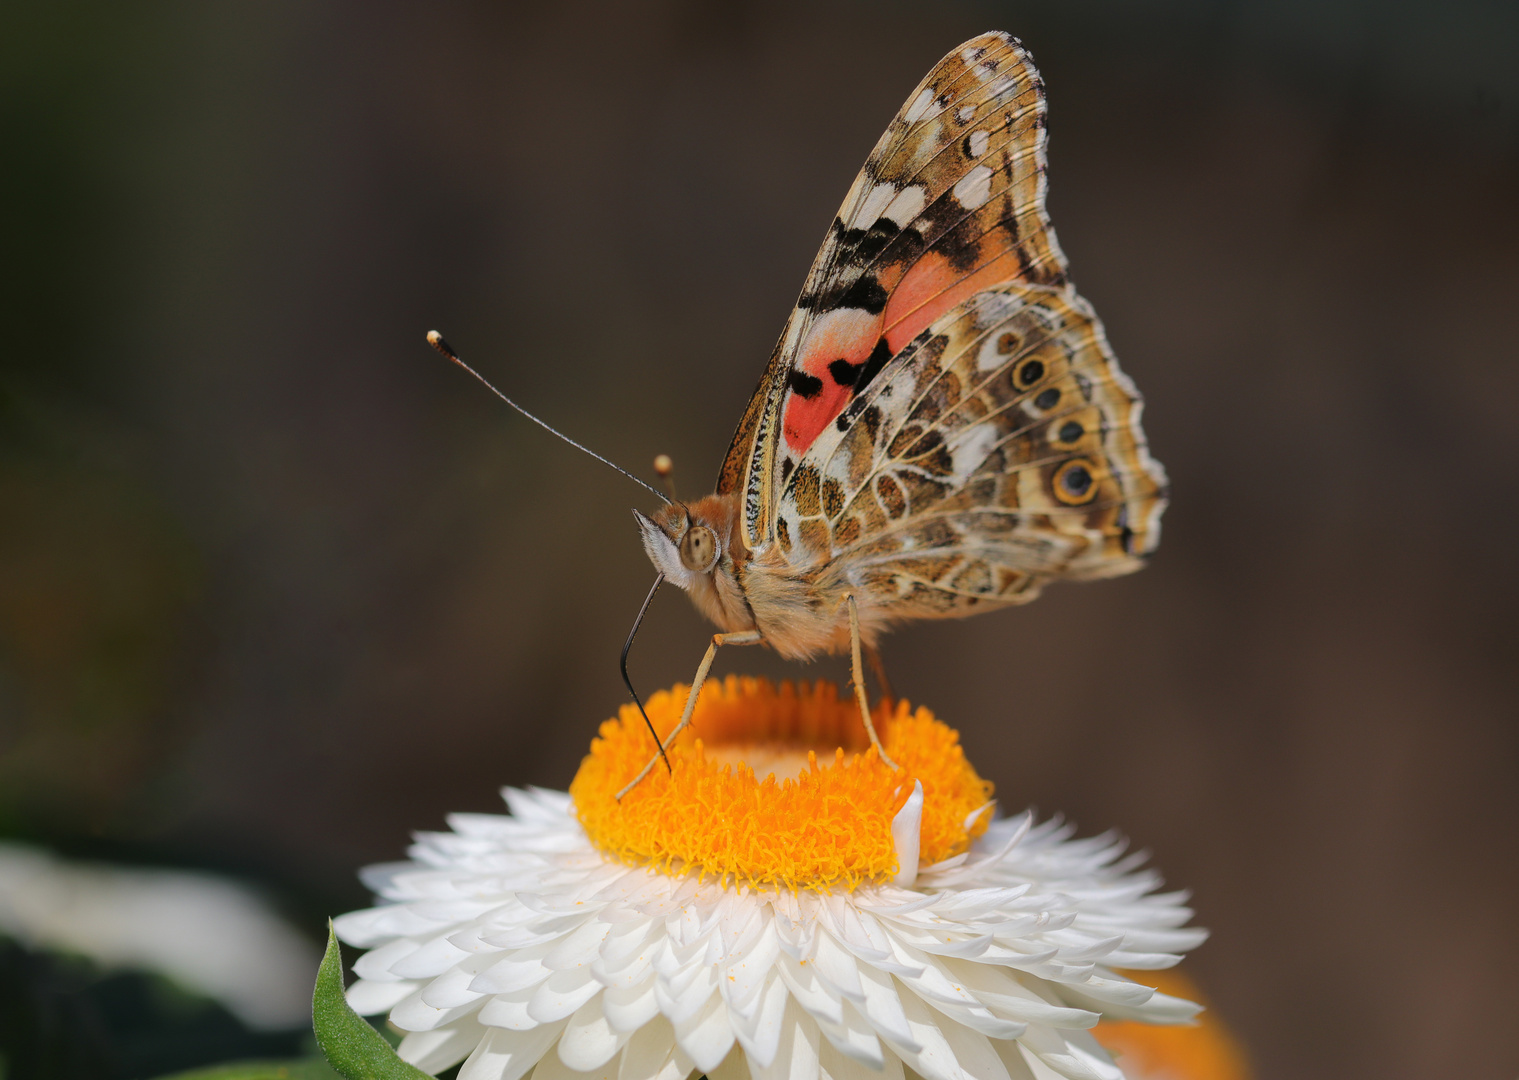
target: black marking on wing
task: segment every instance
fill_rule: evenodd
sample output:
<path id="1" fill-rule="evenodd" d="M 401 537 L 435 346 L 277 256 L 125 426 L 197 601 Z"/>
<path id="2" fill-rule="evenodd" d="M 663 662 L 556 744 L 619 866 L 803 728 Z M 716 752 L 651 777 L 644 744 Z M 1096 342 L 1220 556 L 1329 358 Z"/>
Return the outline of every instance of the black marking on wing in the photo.
<path id="1" fill-rule="evenodd" d="M 886 290 L 879 282 L 874 274 L 866 273 L 857 278 L 838 298 L 831 308 L 844 308 L 861 309 L 873 315 L 879 314 L 884 310 L 888 297 Z"/>
<path id="2" fill-rule="evenodd" d="M 788 384 L 791 391 L 804 399 L 809 400 L 816 397 L 821 391 L 823 386 L 822 380 L 797 369 L 792 369 L 788 375 Z"/>
<path id="3" fill-rule="evenodd" d="M 893 357 L 884 337 L 879 340 L 869 357 L 859 365 L 849 365 L 840 359 L 829 366 L 830 373 L 840 385 L 852 386 L 854 398 L 867 388 L 872 381 Z M 859 411 L 846 407 L 835 420 L 836 429 L 842 432 L 848 431 Z"/>

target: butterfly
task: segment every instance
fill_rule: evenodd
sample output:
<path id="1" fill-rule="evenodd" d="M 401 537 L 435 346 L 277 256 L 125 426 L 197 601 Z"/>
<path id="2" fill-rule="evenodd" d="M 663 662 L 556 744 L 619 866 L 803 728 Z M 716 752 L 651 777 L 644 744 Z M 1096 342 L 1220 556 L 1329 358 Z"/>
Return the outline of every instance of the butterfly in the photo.
<path id="1" fill-rule="evenodd" d="M 634 510 L 647 554 L 664 580 L 673 581 L 718 628 L 697 672 L 680 723 L 625 792 L 637 784 L 686 725 L 719 645 L 764 643 L 789 659 L 850 651 L 855 692 L 870 741 L 890 765 L 872 722 L 863 682 L 862 652 L 880 672 L 876 641 L 892 625 L 916 619 L 956 618 L 1029 601 L 1050 581 L 1106 578 L 1138 569 L 1158 543 L 1168 484 L 1139 426 L 1143 399 L 1118 364 L 1093 309 L 1075 291 L 1046 212 L 1046 109 L 1043 83 L 1022 43 L 1004 32 L 971 38 L 944 57 L 911 94 L 872 151 L 835 218 L 723 461 L 715 493 L 690 503 L 671 499 L 652 516 Z"/>

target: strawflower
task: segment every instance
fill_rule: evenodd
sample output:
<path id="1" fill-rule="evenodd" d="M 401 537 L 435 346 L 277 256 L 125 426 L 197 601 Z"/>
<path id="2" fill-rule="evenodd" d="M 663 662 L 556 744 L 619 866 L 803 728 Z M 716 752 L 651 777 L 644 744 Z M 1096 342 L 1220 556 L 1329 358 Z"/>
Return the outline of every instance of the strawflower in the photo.
<path id="1" fill-rule="evenodd" d="M 1187 1024 L 1199 1007 L 1125 975 L 1169 967 L 1204 938 L 1179 894 L 1157 892 L 1161 880 L 1113 834 L 1074 840 L 1072 826 L 1021 815 L 995 819 L 989 786 L 968 763 L 952 728 L 904 702 L 874 717 L 894 770 L 869 746 L 854 702 L 827 685 L 800 689 L 732 677 L 703 689 L 691 727 L 669 747 L 672 774 L 661 765 L 619 802 L 614 796 L 654 753 L 654 741 L 631 705 L 603 726 L 568 793 L 507 789 L 508 815 L 456 814 L 447 833 L 420 834 L 407 861 L 365 871 L 382 904 L 335 920 L 340 938 L 363 949 L 347 999 L 360 1014 L 385 1013 L 404 1036 L 399 1054 L 430 1073 L 462 1062 L 459 1080 L 538 1079 L 677 1080 L 703 1073 L 715 1080 L 857 1080 L 919 1076 L 932 1080 L 1118 1080 L 1125 1075 L 1090 1030 L 1099 1023 Z M 647 712 L 661 734 L 673 730 L 687 693 L 678 687 L 653 696 Z"/>

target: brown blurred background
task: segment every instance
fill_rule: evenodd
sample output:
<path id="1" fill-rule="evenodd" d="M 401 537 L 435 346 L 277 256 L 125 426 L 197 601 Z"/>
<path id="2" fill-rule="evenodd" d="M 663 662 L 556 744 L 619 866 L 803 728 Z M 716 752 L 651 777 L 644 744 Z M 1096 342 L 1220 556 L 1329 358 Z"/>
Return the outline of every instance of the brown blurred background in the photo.
<path id="1" fill-rule="evenodd" d="M 566 786 L 598 723 L 622 702 L 616 653 L 652 576 L 628 510 L 648 495 L 530 427 L 425 348 L 433 326 L 525 405 L 637 472 L 668 451 L 684 493 L 705 493 L 829 219 L 885 122 L 936 58 L 972 33 L 1002 27 L 1025 39 L 1046 77 L 1051 105 L 1051 210 L 1074 274 L 1149 401 L 1145 426 L 1175 485 L 1158 559 L 1137 577 L 1052 591 L 1029 608 L 901 631 L 883 649 L 898 689 L 953 722 L 1006 808 L 1065 813 L 1089 833 L 1116 826 L 1148 850 L 1215 934 L 1190 964 L 1268 1079 L 1512 1077 L 1519 1069 L 1513 973 L 1519 963 L 1519 562 L 1519 8 L 1499 3 L 1211 2 L 664 4 L 109 3 L 6 4 L 0 29 L 5 345 L 0 366 L 0 833 L 95 857 L 219 868 L 265 884 L 315 932 L 323 914 L 365 903 L 353 873 L 455 810 L 495 810 L 499 784 Z M 643 689 L 689 679 L 709 631 L 670 589 L 657 600 L 631 662 Z M 836 661 L 805 669 L 736 649 L 717 670 L 840 678 Z"/>

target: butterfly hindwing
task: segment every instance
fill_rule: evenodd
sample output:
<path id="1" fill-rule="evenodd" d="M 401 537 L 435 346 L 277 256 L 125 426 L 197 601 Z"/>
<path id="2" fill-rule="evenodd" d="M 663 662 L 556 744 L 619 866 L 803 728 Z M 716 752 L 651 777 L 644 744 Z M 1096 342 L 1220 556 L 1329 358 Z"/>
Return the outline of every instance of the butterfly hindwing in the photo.
<path id="1" fill-rule="evenodd" d="M 776 536 L 789 561 L 798 566 L 833 564 L 895 620 L 963 614 L 983 603 L 1014 603 L 1031 599 L 1048 579 L 1110 576 L 1132 569 L 1156 546 L 1165 498 L 1165 474 L 1150 457 L 1138 422 L 1143 402 L 1119 368 L 1091 308 L 1068 288 L 1009 283 L 979 293 L 939 319 L 904 347 L 815 443 L 787 478 L 777 505 Z"/>

